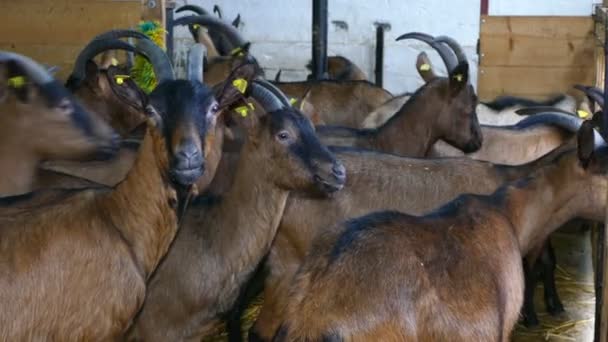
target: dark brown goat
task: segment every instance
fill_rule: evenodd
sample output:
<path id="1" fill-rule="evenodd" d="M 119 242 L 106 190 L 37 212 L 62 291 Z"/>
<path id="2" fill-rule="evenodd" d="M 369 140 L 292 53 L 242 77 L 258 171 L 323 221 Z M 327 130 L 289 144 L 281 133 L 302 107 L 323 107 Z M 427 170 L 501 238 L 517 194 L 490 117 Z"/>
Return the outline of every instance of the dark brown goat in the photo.
<path id="1" fill-rule="evenodd" d="M 185 200 L 191 184 L 202 175 L 204 168 L 204 134 L 220 112 L 211 90 L 198 81 L 173 80 L 169 59 L 165 56 L 165 64 L 154 67 L 160 84 L 150 95 L 149 113 L 154 124 L 149 124 L 136 162 L 126 179 L 113 189 L 76 191 L 61 200 L 33 210 L 25 210 L 19 214 L 3 215 L 0 221 L 0 268 L 0 301 L 4 304 L 0 317 L 0 340 L 54 339 L 61 340 L 116 340 L 124 333 L 143 303 L 146 289 L 146 282 L 167 250 L 177 231 L 178 216 L 186 204 Z M 220 102 L 220 108 L 229 104 Z"/>
<path id="2" fill-rule="evenodd" d="M 342 188 L 345 178 L 345 169 L 318 140 L 314 134 L 314 128 L 304 116 L 291 109 L 260 84 L 254 83 L 251 96 L 269 113 L 258 120 L 254 117 L 249 122 L 253 124 L 248 129 L 248 138 L 243 148 L 237 169 L 234 185 L 219 203 L 203 205 L 194 205 L 187 211 L 180 231 L 169 253 L 150 281 L 145 304 L 134 326 L 135 338 L 150 341 L 200 340 L 202 336 L 211 332 L 220 319 L 219 315 L 230 309 L 238 295 L 240 288 L 266 253 L 276 232 L 289 191 L 325 192 L 330 193 Z"/>
<path id="3" fill-rule="evenodd" d="M 41 161 L 51 159 L 90 159 L 94 157 L 109 156 L 118 150 L 118 136 L 105 122 L 81 107 L 80 103 L 71 96 L 67 90 L 47 73 L 45 69 L 27 57 L 7 52 L 0 52 L 0 163 L 2 171 L 0 178 L 0 196 L 15 195 L 31 191 L 35 181 L 37 167 Z M 11 83 L 8 79 L 21 79 L 18 84 Z"/>
<path id="4" fill-rule="evenodd" d="M 327 71 L 329 79 L 339 81 L 368 81 L 368 79 L 363 71 L 355 64 L 350 60 L 342 56 L 329 56 L 327 59 Z M 306 65 L 307 70 L 312 70 L 312 61 Z"/>
<path id="5" fill-rule="evenodd" d="M 283 315 L 284 319 L 274 341 L 307 341 L 328 338 L 353 341 L 393 341 L 438 340 L 463 341 L 480 340 L 509 341 L 511 331 L 516 323 L 523 300 L 524 281 L 521 257 L 566 221 L 577 216 L 601 221 L 605 215 L 608 163 L 608 145 L 595 150 L 593 129 L 590 123 L 584 123 L 578 135 L 578 150 L 563 153 L 554 163 L 537 171 L 527 178 L 505 185 L 489 196 L 464 195 L 424 216 L 413 216 L 394 211 L 377 212 L 340 224 L 319 237 L 291 285 Z"/>
<path id="6" fill-rule="evenodd" d="M 327 200 L 302 196 L 290 196 L 276 237 L 271 248 L 267 262 L 270 273 L 266 280 L 264 292 L 265 303 L 252 333 L 263 340 L 269 340 L 278 326 L 278 308 L 281 304 L 277 299 L 309 250 L 312 239 L 325 229 L 351 217 L 359 216 L 371 211 L 390 209 L 416 214 L 422 214 L 464 193 L 490 194 L 505 182 L 526 176 L 532 171 L 552 161 L 558 150 L 534 162 L 520 166 L 500 166 L 467 158 L 433 159 L 415 159 L 347 149 L 336 153 L 343 162 L 348 171 L 348 178 L 344 189 Z M 571 116 L 572 121 L 569 129 L 576 130 L 580 126 L 581 120 Z"/>

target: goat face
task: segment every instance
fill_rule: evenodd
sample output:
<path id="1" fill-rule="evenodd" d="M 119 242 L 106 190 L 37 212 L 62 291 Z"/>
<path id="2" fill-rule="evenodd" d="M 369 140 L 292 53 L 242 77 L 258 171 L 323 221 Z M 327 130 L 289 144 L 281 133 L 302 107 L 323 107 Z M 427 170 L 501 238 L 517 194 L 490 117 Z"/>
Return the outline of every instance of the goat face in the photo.
<path id="1" fill-rule="evenodd" d="M 482 135 L 476 111 L 477 104 L 478 100 L 473 87 L 468 82 L 468 64 L 462 63 L 450 72 L 449 79 L 447 83 L 447 89 L 441 92 L 443 96 L 448 97 L 443 99 L 446 105 L 439 117 L 438 124 L 442 125 L 441 130 L 443 134 L 441 138 L 458 148 L 467 153 L 475 152 L 482 146 Z"/>
<path id="2" fill-rule="evenodd" d="M 344 186 L 346 178 L 346 172 L 342 163 L 319 141 L 309 120 L 302 114 L 291 108 L 287 108 L 269 113 L 261 118 L 260 127 L 251 139 L 257 141 L 259 146 L 267 146 L 268 148 L 266 160 L 274 165 L 268 175 L 279 187 L 289 190 L 307 190 L 312 188 L 320 190 L 324 193 L 331 193 L 339 190 Z"/>
<path id="3" fill-rule="evenodd" d="M 118 149 L 119 137 L 107 123 L 83 108 L 81 104 L 60 84 L 56 81 L 42 85 L 34 85 L 25 78 L 25 83 L 16 87 L 7 85 L 6 81 L 8 77 L 22 74 L 9 65 L 0 66 L 4 74 L 0 76 L 0 88 L 5 89 L 6 96 L 0 101 L 5 109 L 3 115 L 6 115 L 5 120 L 11 120 L 15 124 L 10 126 L 20 131 L 10 134 L 28 134 L 21 144 L 23 150 L 27 149 L 42 159 L 85 159 L 94 157 L 105 158 L 115 153 Z"/>
<path id="4" fill-rule="evenodd" d="M 172 180 L 181 185 L 191 185 L 204 173 L 205 141 L 202 137 L 206 136 L 207 131 L 214 128 L 218 112 L 218 104 L 210 88 L 197 81 L 177 80 L 160 84 L 150 95 L 150 101 L 155 110 L 161 115 L 163 133 L 166 138 L 168 145 L 170 168 L 170 173 Z"/>

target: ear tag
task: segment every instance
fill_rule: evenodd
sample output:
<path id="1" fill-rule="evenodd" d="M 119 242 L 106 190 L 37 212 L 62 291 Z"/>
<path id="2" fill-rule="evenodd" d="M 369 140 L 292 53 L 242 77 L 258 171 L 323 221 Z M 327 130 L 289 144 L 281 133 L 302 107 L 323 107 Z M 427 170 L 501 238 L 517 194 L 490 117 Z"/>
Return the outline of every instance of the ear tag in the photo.
<path id="1" fill-rule="evenodd" d="M 230 52 L 230 56 L 231 55 L 235 57 L 242 57 L 244 56 L 244 52 L 243 52 L 241 47 L 238 47 L 234 49 Z"/>
<path id="2" fill-rule="evenodd" d="M 114 77 L 116 82 L 118 85 L 122 85 L 124 82 L 124 80 L 130 78 L 130 76 L 128 75 L 115 75 Z"/>
<path id="3" fill-rule="evenodd" d="M 297 100 L 296 98 L 290 98 L 289 101 L 290 105 L 293 106 L 296 104 Z"/>
<path id="4" fill-rule="evenodd" d="M 584 119 L 590 116 L 590 115 L 587 111 L 583 110 L 577 110 L 577 114 L 580 118 Z"/>
<path id="5" fill-rule="evenodd" d="M 252 103 L 247 103 L 247 105 L 245 106 L 241 106 L 234 109 L 234 111 L 241 115 L 242 117 L 246 117 L 248 114 L 250 110 L 254 110 L 255 109 Z"/>
<path id="6" fill-rule="evenodd" d="M 463 78 L 463 75 L 461 74 L 457 74 L 452 77 L 459 82 L 462 82 Z"/>
<path id="7" fill-rule="evenodd" d="M 232 84 L 240 93 L 244 94 L 247 88 L 248 84 L 247 80 L 243 79 L 244 78 L 241 78 L 233 80 Z"/>
<path id="8" fill-rule="evenodd" d="M 23 87 L 25 84 L 25 77 L 21 76 L 17 76 L 8 79 L 8 83 L 10 87 L 18 89 Z"/>
<path id="9" fill-rule="evenodd" d="M 425 63 L 420 66 L 419 70 L 423 71 L 427 71 L 431 70 L 431 66 L 427 63 Z"/>
<path id="10" fill-rule="evenodd" d="M 199 24 L 194 24 L 193 27 L 196 31 L 197 30 L 201 27 Z"/>
<path id="11" fill-rule="evenodd" d="M 118 60 L 115 58 L 111 58 L 111 65 L 114 66 L 118 66 Z"/>

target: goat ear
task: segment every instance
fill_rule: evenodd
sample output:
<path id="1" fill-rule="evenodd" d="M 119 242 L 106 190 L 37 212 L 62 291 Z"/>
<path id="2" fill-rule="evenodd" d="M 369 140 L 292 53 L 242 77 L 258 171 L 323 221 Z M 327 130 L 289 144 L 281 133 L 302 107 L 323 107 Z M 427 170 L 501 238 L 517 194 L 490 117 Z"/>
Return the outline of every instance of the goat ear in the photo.
<path id="1" fill-rule="evenodd" d="M 105 51 L 102 55 L 100 65 L 99 67 L 102 69 L 107 69 L 111 66 L 117 66 L 118 62 L 116 58 L 116 55 L 114 50 L 108 50 L 110 51 Z"/>
<path id="2" fill-rule="evenodd" d="M 315 107 L 310 100 L 311 96 L 311 88 L 306 93 L 303 98 L 296 103 L 298 108 L 312 123 L 315 126 L 323 125 L 324 123 Z"/>
<path id="3" fill-rule="evenodd" d="M 594 132 L 593 123 L 590 121 L 584 121 L 577 133 L 577 149 L 579 161 L 580 161 L 583 168 L 587 168 L 593 158 L 594 154 L 594 149 L 595 145 L 594 138 Z"/>
<path id="4" fill-rule="evenodd" d="M 450 71 L 449 76 L 449 84 L 453 95 L 458 93 L 467 86 L 469 78 L 469 64 L 466 62 L 460 62 L 454 69 Z"/>
<path id="5" fill-rule="evenodd" d="M 419 74 L 423 80 L 427 83 L 436 78 L 437 76 L 434 71 L 430 60 L 425 52 L 421 52 L 417 57 L 416 66 Z"/>

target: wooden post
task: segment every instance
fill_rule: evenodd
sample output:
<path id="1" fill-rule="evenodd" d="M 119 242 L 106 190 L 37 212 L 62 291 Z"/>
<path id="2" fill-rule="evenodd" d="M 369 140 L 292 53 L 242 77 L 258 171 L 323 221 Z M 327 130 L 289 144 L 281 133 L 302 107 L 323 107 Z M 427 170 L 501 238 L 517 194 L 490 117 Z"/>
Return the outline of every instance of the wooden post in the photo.
<path id="1" fill-rule="evenodd" d="M 142 0 L 142 12 L 141 19 L 144 21 L 159 21 L 162 27 L 166 27 L 166 16 L 165 12 L 166 4 L 165 6 L 166 0 Z"/>
<path id="2" fill-rule="evenodd" d="M 596 304 L 596 320 L 600 319 L 599 332 L 595 331 L 595 340 L 601 342 L 608 342 L 608 285 L 608 273 L 605 269 L 608 258 L 608 220 L 603 224 L 603 233 L 600 240 L 598 238 L 598 251 L 601 251 L 601 259 L 598 263 L 596 269 L 601 269 L 602 276 L 601 283 L 596 286 L 601 288 L 601 297 L 597 298 L 596 292 L 596 300 L 600 301 L 599 308 Z M 604 11 L 602 21 L 604 37 L 603 45 L 604 51 L 604 102 L 608 101 L 608 66 L 605 65 L 608 60 L 608 18 L 606 18 L 606 12 Z M 608 106 L 605 106 L 602 113 L 604 120 L 601 130 L 605 136 L 608 131 L 608 123 L 605 118 L 608 118 Z M 608 219 L 608 207 L 606 213 L 606 218 Z M 604 0 L 605 5 L 608 1 Z M 596 330 L 598 325 L 596 321 Z"/>

